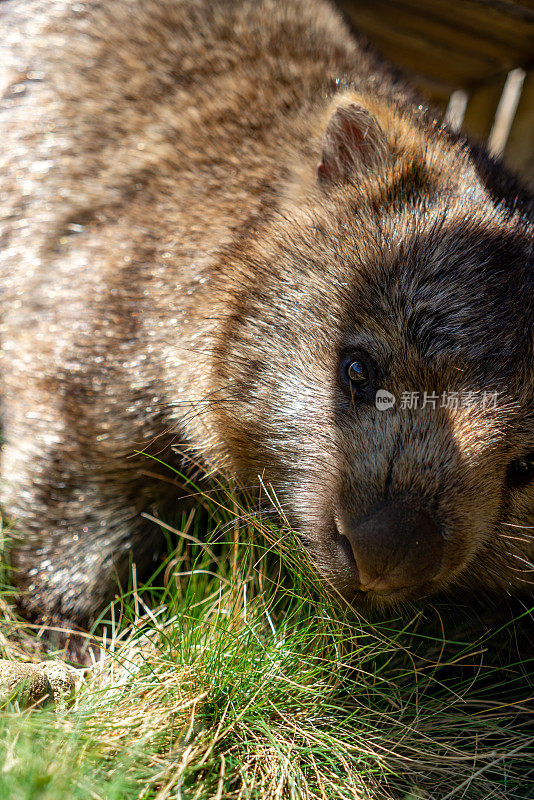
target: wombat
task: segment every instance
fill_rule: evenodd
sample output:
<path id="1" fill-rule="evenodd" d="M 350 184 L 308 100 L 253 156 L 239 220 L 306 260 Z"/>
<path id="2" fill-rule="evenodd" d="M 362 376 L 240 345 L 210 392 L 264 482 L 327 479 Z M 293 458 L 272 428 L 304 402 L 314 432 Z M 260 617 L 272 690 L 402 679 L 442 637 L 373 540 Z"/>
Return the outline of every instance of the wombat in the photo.
<path id="1" fill-rule="evenodd" d="M 157 528 L 140 515 L 153 500 L 176 503 L 179 491 L 150 475 L 145 451 L 181 469 L 192 463 L 234 478 L 246 487 L 269 484 L 328 586 L 348 601 L 380 608 L 437 593 L 459 598 L 532 590 L 534 511 L 534 199 L 483 147 L 452 131 L 393 68 L 350 31 L 333 7 L 319 0 L 97 0 L 8 0 L 0 13 L 2 56 L 7 64 L 0 119 L 3 163 L 0 184 L 2 320 L 1 328 L 2 450 L 1 504 L 14 530 L 12 561 L 24 611 L 36 618 L 88 624 L 127 574 L 130 560 L 151 564 Z"/>

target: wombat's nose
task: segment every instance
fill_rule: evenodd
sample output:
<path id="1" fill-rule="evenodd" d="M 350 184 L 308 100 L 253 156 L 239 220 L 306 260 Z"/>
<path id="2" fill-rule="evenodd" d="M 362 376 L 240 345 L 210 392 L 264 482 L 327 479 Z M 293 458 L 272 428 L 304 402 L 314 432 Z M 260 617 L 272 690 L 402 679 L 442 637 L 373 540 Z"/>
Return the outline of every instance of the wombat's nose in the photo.
<path id="1" fill-rule="evenodd" d="M 401 503 L 384 506 L 362 522 L 354 524 L 339 519 L 339 530 L 349 541 L 357 566 L 361 590 L 391 591 L 398 589 L 420 586 L 433 578 L 439 571 L 443 556 L 444 542 L 438 525 L 426 511 Z"/>

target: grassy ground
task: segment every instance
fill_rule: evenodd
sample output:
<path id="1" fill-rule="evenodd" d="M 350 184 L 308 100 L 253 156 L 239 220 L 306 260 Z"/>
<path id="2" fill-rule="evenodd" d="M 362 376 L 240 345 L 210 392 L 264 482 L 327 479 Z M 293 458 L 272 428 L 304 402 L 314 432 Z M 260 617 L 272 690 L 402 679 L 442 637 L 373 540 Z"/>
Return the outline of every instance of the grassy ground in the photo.
<path id="1" fill-rule="evenodd" d="M 168 532 L 169 556 L 147 587 L 132 585 L 104 616 L 103 656 L 85 675 L 74 707 L 63 712 L 40 710 L 17 712 L 15 699 L 0 714 L 0 800 L 100 798 L 129 798 L 219 800 L 245 798 L 267 800 L 307 798 L 499 799 L 534 798 L 534 736 L 531 681 L 532 651 L 527 635 L 530 609 L 490 626 L 464 610 L 433 606 L 379 620 L 364 620 L 336 605 L 321 590 L 287 527 L 241 509 L 223 493 L 202 502 L 211 506 L 210 537 L 206 544 L 206 516 L 200 509 L 184 514 Z M 26 640 L 5 606 L 0 655 L 19 656 Z"/>

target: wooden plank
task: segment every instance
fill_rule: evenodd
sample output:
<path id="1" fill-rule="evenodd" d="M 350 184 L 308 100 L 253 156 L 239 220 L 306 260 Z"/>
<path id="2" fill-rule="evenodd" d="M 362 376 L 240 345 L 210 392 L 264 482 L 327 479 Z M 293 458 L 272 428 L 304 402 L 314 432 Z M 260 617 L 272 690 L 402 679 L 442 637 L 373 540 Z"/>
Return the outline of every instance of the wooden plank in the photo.
<path id="1" fill-rule="evenodd" d="M 476 139 L 482 142 L 486 141 L 490 133 L 493 123 L 494 117 L 501 95 L 503 89 L 506 75 L 500 78 L 469 92 L 469 97 L 466 112 L 464 119 L 463 130 Z"/>
<path id="2" fill-rule="evenodd" d="M 534 61 L 534 7 L 504 0 L 448 0 L 428 0 L 424 3 L 420 0 L 339 0 L 339 5 L 355 27 L 366 33 L 385 55 L 411 71 L 422 73 L 426 78 L 450 87 L 470 87 L 486 82 L 516 66 L 531 66 Z"/>
<path id="3" fill-rule="evenodd" d="M 469 96 L 463 127 L 466 132 L 484 142 L 488 139 L 507 73 L 517 67 L 523 67 L 528 73 L 505 153 L 505 159 L 528 181 L 534 181 L 534 0 L 337 0 L 337 4 L 355 29 L 363 32 L 385 56 L 404 69 L 420 91 L 441 109 L 445 110 L 452 92 L 458 89 L 464 89 Z"/>
<path id="4" fill-rule="evenodd" d="M 506 161 L 534 188 L 534 70 L 527 74 L 509 139 L 504 153 Z"/>

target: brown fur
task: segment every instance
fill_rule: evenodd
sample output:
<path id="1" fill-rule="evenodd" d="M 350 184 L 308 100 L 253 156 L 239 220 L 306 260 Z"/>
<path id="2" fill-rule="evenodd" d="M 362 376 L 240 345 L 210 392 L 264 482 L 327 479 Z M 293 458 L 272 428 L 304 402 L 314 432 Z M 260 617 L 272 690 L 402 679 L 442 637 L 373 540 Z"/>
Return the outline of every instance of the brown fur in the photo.
<path id="1" fill-rule="evenodd" d="M 0 197 L 2 309 L 2 506 L 20 532 L 13 556 L 27 611 L 87 623 L 125 575 L 131 551 L 139 562 L 150 560 L 154 544 L 140 513 L 163 489 L 143 474 L 147 463 L 133 452 L 152 446 L 162 459 L 176 463 L 175 444 L 186 449 L 209 470 L 218 469 L 251 486 L 261 473 L 274 489 L 327 580 L 352 597 L 356 582 L 334 522 L 340 513 L 364 520 L 387 497 L 418 504 L 439 521 L 445 544 L 442 568 L 416 593 L 521 590 L 532 586 L 534 482 L 510 483 L 509 465 L 534 451 L 532 201 L 499 164 L 445 127 L 393 70 L 350 34 L 337 14 L 322 0 L 226 0 L 142 0 L 72 4 L 63 0 L 10 0 L 0 18 L 3 47 L 10 66 L 2 100 Z M 372 403 L 354 408 L 343 397 L 337 377 L 340 351 L 352 346 L 372 354 L 382 373 L 380 386 L 400 396 L 402 391 L 500 391 L 497 409 L 377 411 Z M 328 125 L 338 109 L 364 109 L 372 123 L 368 153 L 354 140 Z M 327 185 L 317 179 L 320 158 Z"/>

